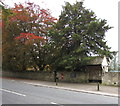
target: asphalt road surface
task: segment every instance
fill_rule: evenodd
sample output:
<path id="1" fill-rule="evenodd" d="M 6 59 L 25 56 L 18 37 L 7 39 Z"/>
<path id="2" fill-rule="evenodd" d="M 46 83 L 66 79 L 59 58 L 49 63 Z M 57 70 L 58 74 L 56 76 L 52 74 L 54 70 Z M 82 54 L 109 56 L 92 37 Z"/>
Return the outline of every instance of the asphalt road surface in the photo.
<path id="1" fill-rule="evenodd" d="M 2 104 L 51 104 L 64 106 L 64 104 L 118 104 L 118 99 L 117 97 L 113 97 L 100 95 L 86 93 L 71 91 L 59 89 L 44 87 L 39 86 L 35 86 L 24 83 L 24 81 L 22 80 L 18 80 L 2 79 L 2 88 L 0 88 L 0 91 L 2 91 Z"/>

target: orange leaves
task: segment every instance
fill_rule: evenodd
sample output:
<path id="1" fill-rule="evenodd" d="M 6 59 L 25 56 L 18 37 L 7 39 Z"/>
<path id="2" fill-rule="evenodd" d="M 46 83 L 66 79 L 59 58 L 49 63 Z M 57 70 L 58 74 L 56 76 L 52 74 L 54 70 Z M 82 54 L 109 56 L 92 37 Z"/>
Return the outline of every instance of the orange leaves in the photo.
<path id="1" fill-rule="evenodd" d="M 27 4 L 29 5 L 33 5 L 33 3 L 28 2 Z"/>
<path id="2" fill-rule="evenodd" d="M 43 19 L 42 22 L 46 24 L 50 23 L 54 23 L 57 19 L 57 18 L 52 17 L 49 12 L 48 10 L 43 9 L 39 10 L 41 11 L 41 15 L 40 13 L 39 16 L 40 14 Z"/>
<path id="3" fill-rule="evenodd" d="M 15 27 L 18 31 L 27 32 L 33 32 L 41 35 L 45 37 L 48 35 L 48 32 L 52 26 L 57 20 L 56 18 L 52 17 L 48 9 L 41 9 L 40 6 L 36 5 L 33 3 L 25 2 L 25 5 L 21 4 L 15 4 L 15 7 L 11 9 L 12 14 L 9 16 L 9 20 L 10 24 L 9 25 L 13 27 L 14 24 L 14 29 Z M 32 33 L 21 33 L 20 36 L 16 37 L 15 39 L 21 40 L 22 38 L 26 40 L 33 40 L 38 39 L 42 41 L 44 40 L 46 40 L 42 37 L 37 36 Z M 19 34 L 17 33 L 16 32 L 12 27 L 13 33 L 15 32 L 16 34 L 13 35 Z"/>
<path id="4" fill-rule="evenodd" d="M 43 44 L 48 40 L 42 37 L 34 35 L 36 34 L 30 33 L 21 33 L 20 36 L 16 37 L 15 40 L 16 40 L 23 44 L 27 45 L 35 43 L 36 41 L 38 41 L 36 42 L 41 41 L 42 45 Z"/>
<path id="5" fill-rule="evenodd" d="M 15 7 L 12 9 L 15 10 L 23 9 L 25 7 L 21 4 L 16 4 L 15 2 Z"/>
<path id="6" fill-rule="evenodd" d="M 31 9 L 31 6 L 26 6 L 28 7 L 21 5 L 23 4 L 15 4 L 15 7 L 11 9 L 12 11 L 10 12 L 14 13 L 9 17 L 10 22 L 18 22 L 16 21 L 20 22 L 18 21 L 27 22 L 31 21 L 32 17 L 34 21 L 35 17 L 37 17 L 38 16 L 34 13 L 33 8 L 33 6 Z M 31 3 L 25 3 L 31 5 L 34 3 L 29 4 Z"/>
<path id="7" fill-rule="evenodd" d="M 21 33 L 20 36 L 19 36 L 14 39 L 18 39 L 18 40 L 22 38 L 29 39 L 37 39 L 44 40 L 44 38 L 39 36 L 37 36 L 32 33 Z"/>
<path id="8" fill-rule="evenodd" d="M 39 10 L 42 12 L 40 13 L 45 13 L 46 15 L 47 11 L 48 10 L 43 9 Z"/>
<path id="9" fill-rule="evenodd" d="M 31 22 L 35 21 L 34 22 L 36 21 L 40 23 L 43 23 L 48 24 L 49 21 L 50 26 L 53 22 L 54 24 L 57 19 L 51 16 L 49 10 L 47 9 L 41 9 L 40 6 L 36 5 L 33 3 L 28 2 L 28 3 L 25 4 L 25 6 L 21 4 L 15 4 L 15 7 L 11 9 L 13 14 L 9 17 L 10 22 L 18 22 L 16 21 L 21 22 L 19 21 L 26 22 Z"/>
<path id="10" fill-rule="evenodd" d="M 22 12 L 23 11 L 13 10 L 12 9 L 12 13 L 21 14 Z"/>
<path id="11" fill-rule="evenodd" d="M 23 10 L 17 10 L 19 9 L 15 10 L 17 9 L 13 10 L 12 11 L 13 14 L 10 16 L 9 17 L 10 22 L 15 22 L 19 21 L 28 22 L 30 18 L 29 13 L 28 15 L 27 11 Z"/>
<path id="12" fill-rule="evenodd" d="M 11 16 L 9 20 L 11 22 L 15 22 L 19 20 L 23 21 L 24 22 L 30 21 L 29 20 L 30 18 L 28 16 L 20 14 L 19 12 L 16 16 Z M 18 14 L 19 14 L 19 15 L 18 16 Z"/>
<path id="13" fill-rule="evenodd" d="M 58 19 L 54 18 L 55 17 L 46 17 L 48 18 L 44 20 L 41 22 L 46 22 L 44 23 L 49 22 L 53 22 Z"/>

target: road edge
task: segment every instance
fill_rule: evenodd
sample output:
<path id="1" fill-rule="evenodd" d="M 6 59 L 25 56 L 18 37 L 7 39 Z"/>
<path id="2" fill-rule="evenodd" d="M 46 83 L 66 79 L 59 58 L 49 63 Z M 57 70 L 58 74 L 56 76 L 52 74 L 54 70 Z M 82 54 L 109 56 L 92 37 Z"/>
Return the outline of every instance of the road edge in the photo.
<path id="1" fill-rule="evenodd" d="M 99 91 L 90 91 L 82 90 L 78 89 L 80 90 L 76 89 L 70 88 L 57 86 L 47 85 L 34 83 L 26 82 L 23 83 L 29 84 L 34 86 L 38 86 L 52 88 L 61 89 L 66 90 L 78 92 L 87 93 L 91 94 L 102 95 L 107 96 L 116 97 L 120 98 L 120 96 L 117 94 L 104 93 Z"/>

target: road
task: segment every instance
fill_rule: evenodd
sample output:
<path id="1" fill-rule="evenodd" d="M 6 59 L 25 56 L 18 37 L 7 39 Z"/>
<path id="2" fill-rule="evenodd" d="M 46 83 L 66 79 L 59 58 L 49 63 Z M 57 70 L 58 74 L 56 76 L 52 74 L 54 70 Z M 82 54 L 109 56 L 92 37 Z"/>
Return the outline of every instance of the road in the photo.
<path id="1" fill-rule="evenodd" d="M 35 86 L 24 83 L 24 81 L 22 80 L 18 80 L 2 79 L 2 88 L 0 88 L 0 89 L 2 92 L 2 104 L 51 104 L 58 105 L 63 104 L 63 105 L 60 106 L 64 106 L 64 104 L 113 104 L 118 104 L 118 99 L 117 97 L 113 97 L 100 95 L 86 93 L 71 91 L 60 89 L 51 88 L 39 86 Z"/>

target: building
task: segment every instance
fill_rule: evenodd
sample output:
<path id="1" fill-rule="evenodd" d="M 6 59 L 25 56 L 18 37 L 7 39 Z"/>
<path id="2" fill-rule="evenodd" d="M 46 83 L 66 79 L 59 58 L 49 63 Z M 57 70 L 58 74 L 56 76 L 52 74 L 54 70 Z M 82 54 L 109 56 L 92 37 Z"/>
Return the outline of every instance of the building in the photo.
<path id="1" fill-rule="evenodd" d="M 102 57 L 98 56 L 96 57 L 92 57 L 95 58 L 91 60 L 89 65 L 86 66 L 86 70 L 88 74 L 88 82 L 102 82 L 102 77 L 106 71 L 107 73 L 108 71 L 108 63 L 106 57 L 107 56 L 102 56 L 104 57 L 100 56 Z"/>

